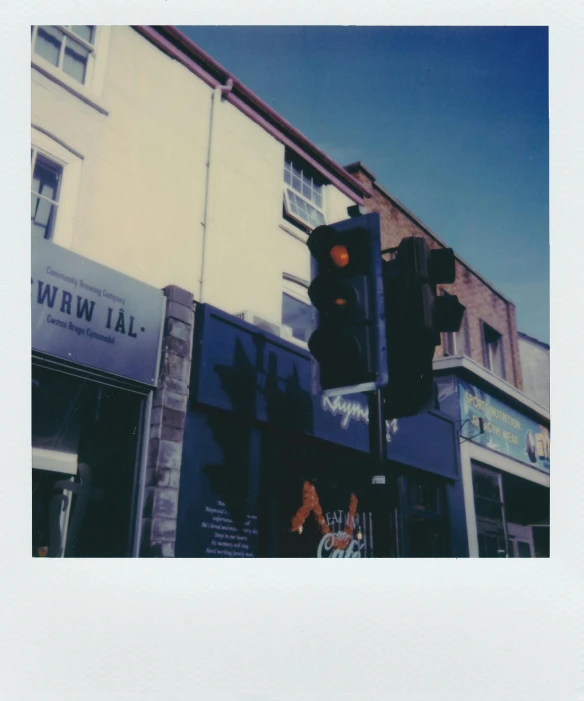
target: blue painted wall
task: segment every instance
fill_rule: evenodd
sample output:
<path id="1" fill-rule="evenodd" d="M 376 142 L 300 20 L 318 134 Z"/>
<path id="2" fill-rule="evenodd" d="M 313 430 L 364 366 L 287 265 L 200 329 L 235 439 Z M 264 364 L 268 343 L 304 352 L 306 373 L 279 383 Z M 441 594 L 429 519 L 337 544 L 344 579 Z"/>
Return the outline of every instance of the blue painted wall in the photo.
<path id="1" fill-rule="evenodd" d="M 264 532 L 265 542 L 258 541 L 258 519 L 277 527 L 279 518 L 272 498 L 276 482 L 280 492 L 289 472 L 311 471 L 317 462 L 319 475 L 342 475 L 343 483 L 355 489 L 365 484 L 368 448 L 367 399 L 365 395 L 326 399 L 311 394 L 311 361 L 307 351 L 207 305 L 199 305 L 196 316 L 190 404 L 187 414 L 183 454 L 176 553 L 178 557 L 208 557 L 277 555 L 277 544 Z M 448 478 L 447 499 L 451 520 L 451 554 L 462 557 L 467 555 L 463 499 L 459 481 L 458 447 L 454 419 L 435 411 L 420 416 L 388 422 L 386 435 L 388 459 Z"/>

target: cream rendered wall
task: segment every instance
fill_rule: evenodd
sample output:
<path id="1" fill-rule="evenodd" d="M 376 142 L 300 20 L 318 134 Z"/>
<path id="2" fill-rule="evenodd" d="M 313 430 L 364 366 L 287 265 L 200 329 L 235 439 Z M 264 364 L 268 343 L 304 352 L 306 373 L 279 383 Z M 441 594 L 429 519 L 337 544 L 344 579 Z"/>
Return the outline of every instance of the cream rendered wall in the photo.
<path id="1" fill-rule="evenodd" d="M 326 187 L 326 196 L 325 200 L 326 206 L 325 214 L 329 223 L 333 223 L 344 220 L 348 218 L 347 209 L 349 206 L 354 205 L 354 202 L 341 192 L 331 185 Z"/>
<path id="2" fill-rule="evenodd" d="M 206 172 L 205 168 L 211 89 L 129 27 L 112 27 L 103 90 L 99 101 L 110 113 L 104 115 L 32 68 L 32 122 L 83 156 L 72 237 L 70 241 L 59 240 L 59 221 L 55 241 L 81 254 L 157 287 L 175 283 L 195 293 L 198 282 L 202 234 L 201 223 Z"/>
<path id="3" fill-rule="evenodd" d="M 224 99 L 216 99 L 214 108 L 207 229 L 203 300 L 232 313 L 250 309 L 262 315 L 279 320 L 281 301 L 279 297 L 281 273 L 281 260 L 278 242 L 278 225 L 281 217 L 283 177 L 284 146 Z"/>

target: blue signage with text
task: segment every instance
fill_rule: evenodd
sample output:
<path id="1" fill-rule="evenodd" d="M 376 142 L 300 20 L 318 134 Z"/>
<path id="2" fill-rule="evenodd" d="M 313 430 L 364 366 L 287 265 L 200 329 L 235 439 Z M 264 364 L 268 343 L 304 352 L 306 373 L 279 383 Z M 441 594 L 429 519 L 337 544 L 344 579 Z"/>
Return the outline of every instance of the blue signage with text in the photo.
<path id="1" fill-rule="evenodd" d="M 162 291 L 90 260 L 48 241 L 34 239 L 32 246 L 31 282 L 32 350 L 44 353 L 152 386 L 157 384 L 158 369 L 165 299 Z"/>
<path id="2" fill-rule="evenodd" d="M 548 428 L 525 416 L 478 388 L 458 378 L 458 391 L 462 426 L 461 435 L 479 444 L 546 472 L 550 472 L 550 432 Z M 480 434 L 480 423 L 479 419 L 483 419 L 484 432 Z"/>

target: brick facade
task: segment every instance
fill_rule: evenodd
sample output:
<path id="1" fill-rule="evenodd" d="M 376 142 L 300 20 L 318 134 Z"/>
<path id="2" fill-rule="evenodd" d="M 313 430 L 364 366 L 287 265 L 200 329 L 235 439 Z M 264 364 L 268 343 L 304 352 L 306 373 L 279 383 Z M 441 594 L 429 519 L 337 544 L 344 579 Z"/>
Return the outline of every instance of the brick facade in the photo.
<path id="1" fill-rule="evenodd" d="M 154 394 L 150 425 L 150 437 L 142 522 L 140 557 L 174 557 L 182 451 L 192 355 L 192 341 L 194 325 L 194 310 L 193 295 L 174 285 L 164 288 L 167 304 L 163 341 L 159 384 Z"/>
<path id="2" fill-rule="evenodd" d="M 523 389 L 515 311 L 515 306 L 467 265 L 457 257 L 456 262 L 456 282 L 450 285 L 443 285 L 438 288 L 457 295 L 461 303 L 466 307 L 469 331 L 470 357 L 478 363 L 483 365 L 483 333 L 481 321 L 487 324 L 502 336 L 505 373 L 505 380 L 519 389 Z M 372 196 L 365 199 L 365 207 L 369 210 L 379 213 L 381 224 L 381 238 L 382 248 L 397 247 L 403 238 L 412 235 L 423 236 L 431 248 L 440 248 L 446 246 L 438 238 L 398 201 L 376 183 L 374 175 L 358 162 L 345 167 L 349 172 L 372 191 Z M 444 351 L 442 346 L 436 349 L 435 358 L 443 357 Z"/>

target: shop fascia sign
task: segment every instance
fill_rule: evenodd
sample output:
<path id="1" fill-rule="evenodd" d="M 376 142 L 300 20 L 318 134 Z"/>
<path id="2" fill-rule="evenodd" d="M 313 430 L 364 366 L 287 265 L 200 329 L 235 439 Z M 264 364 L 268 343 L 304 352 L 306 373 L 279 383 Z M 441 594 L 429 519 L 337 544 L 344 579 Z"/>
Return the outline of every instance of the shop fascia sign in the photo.
<path id="1" fill-rule="evenodd" d="M 345 396 L 338 395 L 333 397 L 321 397 L 321 406 L 322 410 L 333 415 L 341 417 L 340 424 L 341 428 L 345 430 L 349 427 L 351 421 L 356 421 L 368 425 L 369 421 L 369 410 L 368 406 L 357 400 L 353 400 L 349 399 Z M 391 442 L 392 436 L 398 432 L 399 428 L 399 424 L 397 419 L 386 420 L 386 442 Z"/>
<path id="2" fill-rule="evenodd" d="M 462 427 L 460 435 L 545 472 L 550 472 L 550 456 L 551 442 L 549 428 L 516 411 L 487 393 L 470 384 L 458 379 L 460 412 Z M 482 419 L 483 433 L 478 432 Z"/>
<path id="3" fill-rule="evenodd" d="M 162 291 L 111 269 L 45 240 L 33 240 L 31 282 L 32 350 L 40 352 L 152 386 L 156 385 L 157 381 L 165 303 Z"/>

